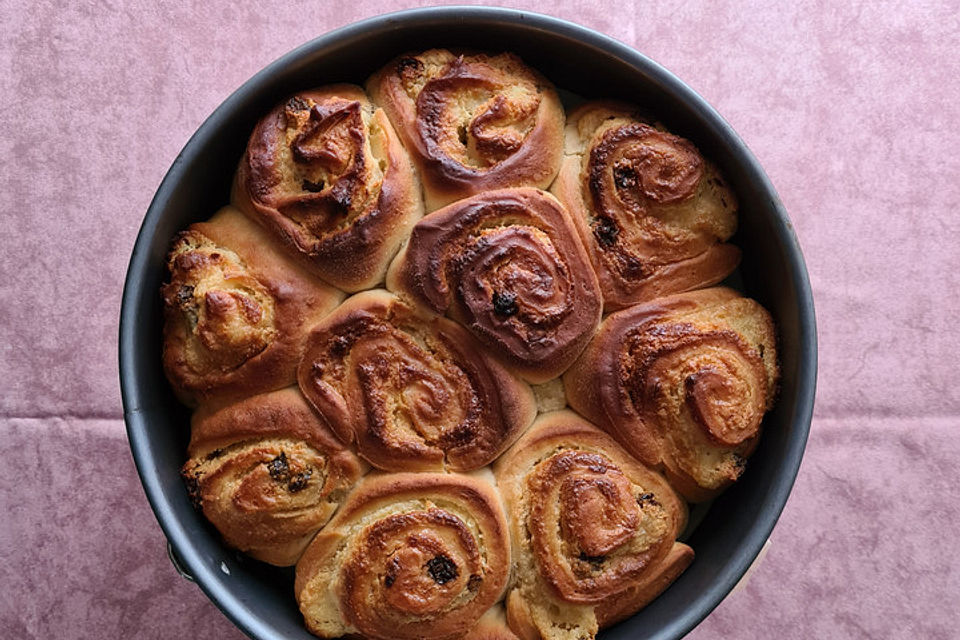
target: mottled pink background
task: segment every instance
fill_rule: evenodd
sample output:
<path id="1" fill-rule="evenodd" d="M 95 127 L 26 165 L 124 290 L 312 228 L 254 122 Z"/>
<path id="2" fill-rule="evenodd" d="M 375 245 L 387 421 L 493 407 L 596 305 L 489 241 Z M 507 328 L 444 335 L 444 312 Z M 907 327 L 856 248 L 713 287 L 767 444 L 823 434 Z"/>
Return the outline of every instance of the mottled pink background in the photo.
<path id="1" fill-rule="evenodd" d="M 619 38 L 666 66 L 711 102 L 753 149 L 782 196 L 805 252 L 817 303 L 821 350 L 818 401 L 807 453 L 793 494 L 771 539 L 772 546 L 746 588 L 731 595 L 694 633 L 692 638 L 955 638 L 960 631 L 960 490 L 958 484 L 960 385 L 956 384 L 960 309 L 960 7 L 954 2 L 778 2 L 581 0 L 540 9 Z M 162 537 L 135 474 L 123 427 L 116 361 L 117 319 L 125 267 L 143 214 L 164 173 L 190 135 L 215 107 L 254 72 L 298 44 L 346 23 L 413 4 L 386 0 L 263 3 L 259 9 L 236 2 L 65 2 L 0 0 L 0 97 L 0 381 L 0 627 L 3 638 L 238 638 L 242 637 L 196 587 L 178 578 L 167 561 Z M 534 2 L 509 2 L 510 6 L 539 9 Z"/>

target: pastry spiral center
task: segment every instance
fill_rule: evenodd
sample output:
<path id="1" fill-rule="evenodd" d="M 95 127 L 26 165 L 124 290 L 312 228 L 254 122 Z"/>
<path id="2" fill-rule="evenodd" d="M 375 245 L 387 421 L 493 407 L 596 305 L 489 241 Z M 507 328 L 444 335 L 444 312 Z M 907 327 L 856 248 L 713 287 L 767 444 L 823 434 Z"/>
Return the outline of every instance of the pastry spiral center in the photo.
<path id="1" fill-rule="evenodd" d="M 560 324 L 573 310 L 571 277 L 564 261 L 547 235 L 534 227 L 515 225 L 484 230 L 465 245 L 462 263 L 466 265 L 461 274 L 459 291 L 460 297 L 475 318 L 482 318 L 485 325 L 515 334 L 517 339 L 526 341 L 534 349 L 545 340 L 546 331 Z"/>
<path id="2" fill-rule="evenodd" d="M 456 562 L 442 553 L 443 544 L 439 537 L 429 532 L 420 532 L 408 536 L 405 542 L 408 546 L 399 548 L 390 556 L 385 568 L 383 582 L 386 602 L 398 610 L 417 615 L 422 615 L 437 612 L 449 605 L 457 593 L 456 578 L 460 575 Z"/>
<path id="3" fill-rule="evenodd" d="M 746 381 L 728 367 L 706 366 L 688 376 L 685 380 L 686 403 L 693 417 L 709 436 L 725 446 L 735 446 L 756 434 L 764 408 L 762 402 L 758 402 L 760 394 L 754 392 Z"/>
<path id="4" fill-rule="evenodd" d="M 213 243 L 200 234 L 188 232 L 180 237 L 171 253 L 170 265 L 171 283 L 163 288 L 167 306 L 178 310 L 186 324 L 188 347 L 185 352 L 188 365 L 194 371 L 202 374 L 217 371 L 224 372 L 234 370 L 267 348 L 275 336 L 275 300 L 262 284 L 250 275 L 237 255 Z"/>
<path id="5" fill-rule="evenodd" d="M 432 507 L 422 510 L 384 516 L 367 527 L 359 536 L 353 550 L 343 563 L 342 576 L 344 611 L 354 626 L 364 633 L 376 637 L 389 637 L 416 620 L 433 620 L 441 616 L 456 615 L 457 610 L 472 600 L 485 570 L 478 542 L 465 522 L 456 515 L 442 508 Z"/>
<path id="6" fill-rule="evenodd" d="M 709 244 L 711 226 L 695 215 L 685 214 L 675 206 L 694 197 L 704 176 L 704 162 L 695 147 L 684 139 L 656 129 L 646 124 L 634 122 L 611 127 L 601 134 L 590 150 L 586 174 L 594 215 L 591 226 L 597 244 L 604 252 L 606 265 L 626 279 L 648 278 L 658 266 L 691 257 L 705 250 Z"/>
<path id="7" fill-rule="evenodd" d="M 635 207 L 642 205 L 644 199 L 664 204 L 681 201 L 694 195 L 698 183 L 703 175 L 703 163 L 698 152 L 689 142 L 677 137 L 642 124 L 635 124 L 619 130 L 608 139 L 615 144 L 629 140 L 630 144 L 619 150 L 618 157 L 611 165 L 613 181 L 619 198 Z"/>
<path id="8" fill-rule="evenodd" d="M 737 446 L 757 434 L 766 405 L 766 372 L 759 354 L 731 331 L 699 331 L 691 325 L 678 324 L 647 333 L 644 339 L 643 355 L 636 351 L 638 369 L 633 373 L 636 387 L 645 397 L 638 406 L 658 407 L 657 415 L 669 421 L 680 421 L 687 412 L 693 421 L 712 442 L 723 447 Z"/>
<path id="9" fill-rule="evenodd" d="M 316 236 L 321 236 L 338 228 L 351 220 L 366 208 L 370 199 L 378 196 L 381 178 L 377 164 L 368 158 L 367 139 L 361 104 L 357 101 L 335 100 L 322 104 L 294 97 L 286 106 L 284 114 L 287 149 L 291 163 L 286 169 L 287 197 L 277 205 L 282 213 L 299 223 Z"/>
<path id="10" fill-rule="evenodd" d="M 394 299 L 385 307 L 378 303 L 351 313 L 313 332 L 298 374 L 300 388 L 343 442 L 355 442 L 361 456 L 379 469 L 474 469 L 490 462 L 504 447 L 515 425 L 507 407 L 501 406 L 501 391 L 485 360 L 480 359 L 467 334 L 449 320 L 424 316 Z"/>
<path id="11" fill-rule="evenodd" d="M 528 477 L 530 508 L 528 526 L 539 573 L 563 600 L 576 603 L 595 603 L 628 587 L 651 566 L 672 541 L 669 536 L 669 517 L 656 500 L 645 502 L 642 510 L 637 499 L 648 492 L 633 485 L 617 466 L 602 454 L 576 450 L 563 450 L 539 463 Z"/>
<path id="12" fill-rule="evenodd" d="M 439 74 L 425 81 L 416 99 L 419 131 L 430 157 L 440 160 L 448 159 L 472 169 L 488 169 L 519 150 L 533 126 L 541 98 L 534 83 L 528 78 L 512 76 L 508 83 L 502 72 L 490 65 L 460 56 L 448 63 Z M 401 78 L 424 73 L 424 65 L 416 59 L 406 59 L 400 63 Z"/>
<path id="13" fill-rule="evenodd" d="M 400 331 L 391 331 L 384 339 L 363 341 L 356 345 L 351 354 L 354 370 L 364 392 L 364 399 L 369 419 L 385 440 L 389 440 L 391 431 L 411 433 L 432 445 L 440 443 L 473 419 L 469 410 L 473 401 L 470 382 L 459 369 L 442 362 L 420 347 Z"/>
<path id="14" fill-rule="evenodd" d="M 215 501 L 221 504 L 217 509 L 229 507 L 249 516 L 296 512 L 316 506 L 325 500 L 333 489 L 327 471 L 327 461 L 324 454 L 303 442 L 290 440 L 265 440 L 258 442 L 241 442 L 224 449 L 215 451 L 184 470 L 184 476 L 192 490 L 192 497 L 199 503 Z"/>
<path id="15" fill-rule="evenodd" d="M 584 555 L 594 559 L 605 556 L 625 543 L 635 532 L 639 523 L 639 514 L 636 499 L 631 493 L 629 481 L 617 469 L 607 469 L 603 473 L 564 478 L 559 497 L 563 505 L 562 524 L 565 536 L 572 540 Z"/>

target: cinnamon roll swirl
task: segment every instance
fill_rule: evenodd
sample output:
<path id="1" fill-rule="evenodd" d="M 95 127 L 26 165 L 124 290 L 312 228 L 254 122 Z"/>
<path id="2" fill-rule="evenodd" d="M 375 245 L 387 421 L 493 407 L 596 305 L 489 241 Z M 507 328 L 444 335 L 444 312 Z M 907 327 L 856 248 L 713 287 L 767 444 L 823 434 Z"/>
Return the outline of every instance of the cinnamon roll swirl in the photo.
<path id="1" fill-rule="evenodd" d="M 388 288 L 405 293 L 438 314 L 448 312 L 505 363 L 529 381 L 538 383 L 555 377 L 569 367 L 588 342 L 600 321 L 603 300 L 587 255 L 565 210 L 550 194 L 533 188 L 517 188 L 492 191 L 458 201 L 424 217 L 413 229 L 409 242 L 388 271 Z"/>
<path id="2" fill-rule="evenodd" d="M 701 501 L 714 496 L 740 476 L 758 440 L 762 418 L 773 402 L 778 376 L 775 331 L 770 315 L 756 302 L 724 287 L 665 297 L 609 315 L 580 358 L 563 377 L 569 403 L 612 435 L 634 455 L 649 465 L 663 468 L 672 485 L 690 501 Z"/>
<path id="3" fill-rule="evenodd" d="M 498 497 L 490 485 L 479 478 L 452 474 L 406 473 L 386 475 L 375 473 L 365 477 L 327 527 L 318 534 L 297 565 L 295 591 L 309 631 L 327 639 L 355 633 L 374 640 L 453 639 L 462 637 L 473 629 L 482 615 L 502 597 L 509 573 L 509 539 L 504 515 Z"/>
<path id="4" fill-rule="evenodd" d="M 295 373 L 308 329 L 337 305 L 343 294 L 318 282 L 291 260 L 260 229 L 233 207 L 224 207 L 207 222 L 195 224 L 177 236 L 168 258 L 170 281 L 162 287 L 165 315 L 163 361 L 166 374 L 179 398 L 187 405 L 227 401 L 288 386 L 295 382 Z"/>
<path id="5" fill-rule="evenodd" d="M 314 535 L 331 517 L 350 489 L 366 470 L 366 466 L 327 430 L 295 387 L 249 398 L 214 411 L 201 409 L 193 416 L 189 458 L 182 470 L 191 498 L 220 532 L 228 544 L 262 561 L 281 566 L 293 565 Z"/>
<path id="6" fill-rule="evenodd" d="M 465 471 L 485 466 L 510 445 L 535 416 L 535 402 L 529 388 L 484 354 L 468 333 L 453 321 L 420 312 L 384 290 L 359 293 L 346 301 L 312 331 L 298 374 L 300 389 L 343 442 L 355 443 L 360 456 L 379 469 L 394 471 L 443 470 Z"/>
<path id="7" fill-rule="evenodd" d="M 686 524 L 686 506 L 661 476 L 633 459 L 605 433 L 568 410 L 544 414 L 495 465 L 496 480 L 503 495 L 511 528 L 515 570 L 507 600 L 507 616 L 511 627 L 521 638 L 577 640 L 594 637 L 598 629 L 633 614 L 657 596 L 691 563 L 693 550 L 675 540 Z"/>
<path id="8" fill-rule="evenodd" d="M 566 132 L 566 157 L 552 190 L 569 209 L 597 271 L 607 312 L 656 297 L 715 284 L 731 273 L 741 258 L 738 248 L 724 243 L 735 232 L 737 199 L 716 168 L 689 141 L 641 120 L 628 106 L 594 101 L 578 108 L 570 115 Z"/>
<path id="9" fill-rule="evenodd" d="M 563 152 L 564 111 L 552 85 L 512 53 L 459 55 L 446 50 L 435 49 L 416 54 L 404 55 L 391 62 L 368 81 L 367 88 L 375 103 L 384 108 L 419 167 L 428 211 L 458 199 L 492 189 L 522 186 L 548 187 L 556 175 Z"/>
<path id="10" fill-rule="evenodd" d="M 329 283 L 350 292 L 368 288 L 382 281 L 387 265 L 415 221 L 423 214 L 420 188 L 411 162 L 383 111 L 373 107 L 359 86 L 335 85 L 296 94 L 272 110 L 255 128 L 237 174 L 233 199 L 240 208 L 271 231 L 314 272 Z"/>

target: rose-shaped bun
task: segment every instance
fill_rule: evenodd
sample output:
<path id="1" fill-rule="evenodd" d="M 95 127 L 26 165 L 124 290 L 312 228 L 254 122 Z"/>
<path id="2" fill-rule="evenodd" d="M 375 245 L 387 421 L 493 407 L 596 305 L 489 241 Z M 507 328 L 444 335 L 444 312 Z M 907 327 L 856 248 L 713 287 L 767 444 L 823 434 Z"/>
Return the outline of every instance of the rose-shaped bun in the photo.
<path id="1" fill-rule="evenodd" d="M 523 639 L 575 640 L 594 637 L 598 629 L 628 617 L 654 599 L 691 563 L 693 551 L 675 540 L 686 524 L 687 507 L 661 476 L 630 457 L 612 438 L 571 411 L 544 414 L 495 465 L 496 479 L 505 502 L 511 529 L 515 570 L 507 600 L 507 615 L 511 628 Z"/>
<path id="2" fill-rule="evenodd" d="M 739 477 L 758 440 L 763 414 L 772 406 L 778 377 L 775 332 L 770 315 L 756 302 L 726 288 L 716 288 L 666 297 L 612 314 L 601 325 L 597 335 L 563 378 L 570 405 L 618 439 L 631 453 L 650 466 L 662 467 L 672 485 L 690 501 L 708 500 Z"/>
<path id="3" fill-rule="evenodd" d="M 280 566 L 293 565 L 314 535 L 331 517 L 350 489 L 366 470 L 366 466 L 327 430 L 295 387 L 249 398 L 214 411 L 200 410 L 194 414 L 187 462 L 181 470 L 193 500 L 219 531 L 229 545 L 263 561 Z"/>
<path id="4" fill-rule="evenodd" d="M 438 313 L 448 312 L 507 365 L 533 383 L 554 378 L 569 367 L 588 342 L 599 323 L 602 310 L 600 290 L 587 255 L 566 212 L 553 196 L 532 187 L 491 191 L 453 203 L 423 218 L 414 228 L 409 242 L 390 268 L 387 283 L 391 289 L 409 295 L 414 301 Z"/>
<path id="5" fill-rule="evenodd" d="M 480 478 L 453 474 L 415 473 L 373 474 L 364 478 L 326 528 L 317 535 L 297 565 L 295 592 L 308 629 L 319 637 L 334 638 L 356 633 L 372 640 L 462 639 L 503 595 L 510 569 L 509 537 L 500 501 L 492 487 Z"/>
<path id="6" fill-rule="evenodd" d="M 298 256 L 312 271 L 331 284 L 350 292 L 371 287 L 382 281 L 388 263 L 422 211 L 420 188 L 411 162 L 383 111 L 372 106 L 361 88 L 351 85 L 336 85 L 298 93 L 273 109 L 255 128 L 237 173 L 234 195 L 235 204 L 278 237 L 292 254 Z"/>
<path id="7" fill-rule="evenodd" d="M 563 152 L 564 112 L 552 84 L 511 53 L 459 55 L 446 50 L 435 49 L 416 54 L 408 54 L 393 60 L 368 81 L 367 88 L 375 103 L 384 109 L 419 167 L 428 212 L 458 199 L 492 189 L 522 186 L 548 187 L 556 175 Z"/>
<path id="8" fill-rule="evenodd" d="M 223 402 L 289 386 L 295 382 L 295 373 L 307 331 L 340 302 L 343 294 L 319 282 L 286 255 L 261 229 L 232 207 L 224 207 L 207 222 L 194 224 L 176 237 L 168 258 L 170 281 L 162 287 L 165 315 L 163 361 L 165 372 L 180 400 L 191 406 L 208 402 Z"/>
<path id="9" fill-rule="evenodd" d="M 735 195 L 725 184 L 717 169 L 687 140 L 641 120 L 628 106 L 594 101 L 578 108 L 569 117 L 566 133 L 566 154 L 558 178 L 550 189 L 570 211 L 593 262 L 604 296 L 605 308 L 608 312 L 660 296 L 717 284 L 736 268 L 741 254 L 736 247 L 723 243 L 735 232 L 737 203 Z"/>
<path id="10" fill-rule="evenodd" d="M 356 445 L 359 455 L 378 468 L 391 471 L 444 470 L 465 471 L 485 466 L 506 449 L 533 420 L 536 405 L 530 389 L 483 352 L 472 336 L 452 320 L 419 311 L 382 289 L 355 294 L 313 329 L 298 374 L 300 389 L 342 441 Z"/>

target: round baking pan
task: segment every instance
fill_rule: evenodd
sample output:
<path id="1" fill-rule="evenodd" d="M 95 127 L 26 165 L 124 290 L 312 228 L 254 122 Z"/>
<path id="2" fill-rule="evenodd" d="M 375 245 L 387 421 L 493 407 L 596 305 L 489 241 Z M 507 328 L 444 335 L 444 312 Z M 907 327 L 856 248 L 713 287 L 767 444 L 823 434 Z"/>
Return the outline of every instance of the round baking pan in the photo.
<path id="1" fill-rule="evenodd" d="M 742 479 L 713 503 L 687 541 L 697 552 L 693 564 L 662 596 L 632 618 L 599 634 L 601 639 L 681 637 L 701 621 L 736 585 L 767 540 L 790 493 L 805 447 L 814 401 L 816 374 L 816 336 L 813 303 L 805 266 L 791 223 L 770 182 L 744 143 L 714 109 L 676 77 L 635 50 L 592 30 L 546 16 L 505 9 L 470 7 L 442 7 L 406 11 L 369 19 L 321 36 L 277 60 L 245 83 L 204 122 L 176 158 L 149 207 L 132 254 L 122 302 L 119 344 L 121 386 L 128 436 L 145 492 L 181 567 L 238 627 L 254 639 L 309 639 L 293 596 L 292 569 L 276 569 L 224 547 L 217 533 L 191 505 L 178 471 L 184 460 L 189 433 L 189 413 L 175 399 L 163 375 L 161 363 L 162 308 L 159 292 L 164 276 L 164 258 L 175 232 L 208 217 L 228 201 L 231 179 L 253 126 L 275 103 L 294 90 L 338 82 L 362 83 L 369 74 L 400 52 L 437 47 L 513 51 L 563 89 L 586 97 L 620 99 L 643 105 L 671 130 L 690 139 L 721 168 L 740 199 L 739 229 L 732 241 L 744 250 L 736 285 L 771 311 L 779 330 L 782 381 L 775 408 L 765 417 L 761 441 Z"/>

